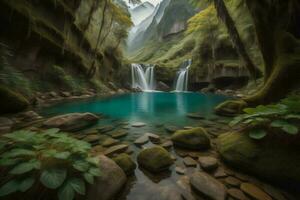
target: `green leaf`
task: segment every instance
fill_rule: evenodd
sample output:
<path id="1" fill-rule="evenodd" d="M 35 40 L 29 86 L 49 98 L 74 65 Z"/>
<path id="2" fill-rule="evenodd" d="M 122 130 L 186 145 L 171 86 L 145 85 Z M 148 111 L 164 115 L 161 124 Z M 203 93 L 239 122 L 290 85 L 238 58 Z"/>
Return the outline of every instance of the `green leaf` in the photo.
<path id="1" fill-rule="evenodd" d="M 300 115 L 295 114 L 291 114 L 286 116 L 285 115 L 285 119 L 299 119 L 300 121 Z"/>
<path id="2" fill-rule="evenodd" d="M 19 130 L 21 131 L 16 131 L 12 133 L 6 134 L 5 133 L 4 137 L 8 138 L 17 142 L 31 142 L 33 137 L 37 134 L 36 133 L 28 130 Z"/>
<path id="3" fill-rule="evenodd" d="M 35 152 L 27 149 L 25 149 L 15 148 L 17 149 L 13 149 L 3 154 L 2 157 L 13 158 L 13 157 L 24 156 L 34 156 L 35 154 Z"/>
<path id="4" fill-rule="evenodd" d="M 73 188 L 69 181 L 67 181 L 67 182 L 63 184 L 63 186 L 59 189 L 58 194 L 58 196 L 59 200 L 73 200 L 75 196 L 75 193 Z"/>
<path id="5" fill-rule="evenodd" d="M 88 171 L 89 167 L 89 163 L 88 163 L 84 161 L 76 161 L 73 165 L 74 168 L 79 171 L 84 172 Z"/>
<path id="6" fill-rule="evenodd" d="M 12 158 L 3 158 L 1 159 L 0 160 L 0 166 L 9 166 L 17 164 L 21 159 L 15 158 L 10 159 Z"/>
<path id="7" fill-rule="evenodd" d="M 67 174 L 67 171 L 64 169 L 48 169 L 43 171 L 40 177 L 40 180 L 44 186 L 51 189 L 55 189 L 61 186 L 65 179 Z"/>
<path id="8" fill-rule="evenodd" d="M 59 132 L 61 130 L 57 128 L 51 128 L 53 129 L 49 129 L 44 132 L 44 134 L 50 135 L 50 136 Z"/>
<path id="9" fill-rule="evenodd" d="M 0 189 L 0 196 L 5 196 L 12 193 L 16 192 L 18 190 L 19 186 L 20 183 L 16 180 L 12 180 L 3 185 Z"/>
<path id="10" fill-rule="evenodd" d="M 29 162 L 25 162 L 20 164 L 19 164 L 12 169 L 9 173 L 11 174 L 18 175 L 26 173 L 34 169 L 35 167 L 35 163 Z"/>
<path id="11" fill-rule="evenodd" d="M 101 174 L 101 172 L 99 168 L 94 167 L 89 169 L 89 173 L 94 176 L 100 176 Z"/>
<path id="12" fill-rule="evenodd" d="M 298 133 L 298 127 L 295 126 L 291 124 L 289 124 L 285 125 L 282 129 L 283 130 L 287 133 L 293 135 L 299 134 Z"/>
<path id="13" fill-rule="evenodd" d="M 282 127 L 287 126 L 285 125 L 290 124 L 286 121 L 282 120 L 276 120 L 272 122 L 271 125 L 273 127 L 281 128 Z"/>
<path id="14" fill-rule="evenodd" d="M 259 140 L 263 138 L 267 135 L 267 132 L 265 130 L 261 129 L 253 129 L 249 131 L 249 137 L 253 139 Z"/>
<path id="15" fill-rule="evenodd" d="M 90 184 L 94 184 L 94 176 L 89 173 L 84 173 L 83 175 L 86 181 Z"/>
<path id="16" fill-rule="evenodd" d="M 35 178 L 34 177 L 31 177 L 27 178 L 21 181 L 19 187 L 19 191 L 24 192 L 28 190 L 30 188 L 31 188 L 35 181 Z"/>
<path id="17" fill-rule="evenodd" d="M 69 181 L 69 182 L 74 190 L 79 194 L 84 195 L 85 195 L 85 185 L 84 181 L 79 178 L 71 178 Z"/>
<path id="18" fill-rule="evenodd" d="M 88 157 L 86 160 L 90 163 L 96 165 L 96 167 L 99 163 L 99 159 L 96 157 Z"/>
<path id="19" fill-rule="evenodd" d="M 72 153 L 66 151 L 64 152 L 60 152 L 55 154 L 54 157 L 58 159 L 64 159 L 62 160 L 68 159 L 71 154 Z"/>

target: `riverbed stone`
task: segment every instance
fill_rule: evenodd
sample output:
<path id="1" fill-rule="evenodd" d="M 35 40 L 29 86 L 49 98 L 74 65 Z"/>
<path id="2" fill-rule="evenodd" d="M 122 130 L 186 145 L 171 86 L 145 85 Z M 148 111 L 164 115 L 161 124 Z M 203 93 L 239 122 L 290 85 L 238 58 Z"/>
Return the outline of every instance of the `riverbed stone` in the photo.
<path id="1" fill-rule="evenodd" d="M 231 188 L 227 190 L 228 195 L 232 197 L 237 200 L 251 200 L 240 190 L 235 188 Z"/>
<path id="2" fill-rule="evenodd" d="M 175 169 L 176 173 L 182 175 L 186 173 L 186 169 L 184 167 L 180 166 L 176 166 Z"/>
<path id="3" fill-rule="evenodd" d="M 91 113 L 69 113 L 71 114 L 66 114 L 53 117 L 45 121 L 43 124 L 46 128 L 58 128 L 62 130 L 63 131 L 78 131 L 95 124 L 98 122 L 99 118 L 99 117 Z"/>
<path id="4" fill-rule="evenodd" d="M 146 134 L 151 142 L 155 144 L 157 144 L 161 142 L 160 138 L 161 137 L 157 135 L 152 133 L 146 133 Z"/>
<path id="5" fill-rule="evenodd" d="M 226 189 L 224 185 L 216 179 L 205 173 L 201 172 L 195 172 L 191 177 L 190 182 L 193 188 L 198 192 L 211 199 L 216 200 L 225 200 L 226 198 Z"/>
<path id="6" fill-rule="evenodd" d="M 128 132 L 124 130 L 119 130 L 111 133 L 112 138 L 116 139 L 124 137 L 128 134 Z"/>
<path id="7" fill-rule="evenodd" d="M 241 190 L 251 197 L 255 199 L 256 200 L 272 200 L 272 198 L 265 192 L 261 189 L 255 185 L 250 183 L 242 183 L 241 186 Z"/>
<path id="8" fill-rule="evenodd" d="M 193 159 L 190 157 L 185 157 L 183 160 L 184 164 L 188 167 L 196 167 L 197 166 L 197 162 Z"/>
<path id="9" fill-rule="evenodd" d="M 225 171 L 222 167 L 218 167 L 213 174 L 214 177 L 217 178 L 223 178 L 228 176 Z"/>
<path id="10" fill-rule="evenodd" d="M 188 149 L 197 150 L 205 150 L 211 147 L 209 136 L 208 138 L 207 132 L 202 128 L 200 127 L 196 128 L 195 128 L 188 130 L 180 130 L 175 132 L 171 138 L 175 146 L 176 146 Z"/>
<path id="11" fill-rule="evenodd" d="M 247 103 L 245 101 L 241 100 L 228 100 L 218 105 L 215 109 L 216 114 L 223 116 L 234 116 L 238 114 L 242 113 L 243 109 L 247 107 Z"/>
<path id="12" fill-rule="evenodd" d="M 175 126 L 173 126 L 167 125 L 166 127 L 165 125 L 165 130 L 169 133 L 173 133 L 177 131 L 178 129 L 179 131 L 179 128 Z"/>
<path id="13" fill-rule="evenodd" d="M 105 126 L 97 127 L 97 130 L 101 133 L 106 133 L 111 131 L 115 129 L 116 128 L 110 125 L 103 125 Z"/>
<path id="14" fill-rule="evenodd" d="M 142 122 L 136 122 L 134 123 L 130 126 L 138 128 L 146 126 L 146 124 Z"/>
<path id="15" fill-rule="evenodd" d="M 144 149 L 138 154 L 137 159 L 139 165 L 152 172 L 158 172 L 163 171 L 169 168 L 169 166 L 173 164 L 173 160 L 171 158 L 170 154 L 163 148 L 159 146 L 155 146 L 153 147 L 152 147 Z"/>
<path id="16" fill-rule="evenodd" d="M 100 136 L 96 134 L 91 134 L 93 135 L 89 135 L 84 138 L 84 141 L 91 143 L 93 143 L 99 141 L 100 137 Z"/>
<path id="17" fill-rule="evenodd" d="M 125 174 L 129 175 L 133 173 L 136 168 L 136 165 L 128 154 L 124 153 L 122 153 L 112 159 L 124 170 Z"/>
<path id="18" fill-rule="evenodd" d="M 102 143 L 101 143 L 103 147 L 108 147 L 118 144 L 120 141 L 109 137 L 105 139 L 104 139 Z"/>
<path id="19" fill-rule="evenodd" d="M 121 168 L 112 160 L 105 156 L 101 155 L 100 154 L 99 159 L 100 166 L 99 168 L 101 172 L 101 176 L 95 178 L 95 180 L 94 184 L 90 185 L 89 186 L 87 193 L 87 200 L 108 200 L 112 199 L 117 196 L 125 184 L 127 179 L 125 174 Z"/>
<path id="20" fill-rule="evenodd" d="M 231 177 L 227 177 L 225 180 L 226 184 L 231 185 L 229 186 L 239 187 L 241 183 L 242 182 L 238 179 L 230 176 Z"/>
<path id="21" fill-rule="evenodd" d="M 181 191 L 181 194 L 184 200 L 195 200 L 197 199 L 193 196 L 192 192 L 192 189 L 190 183 L 190 178 L 187 176 L 181 176 L 176 183 Z"/>
<path id="22" fill-rule="evenodd" d="M 173 142 L 169 140 L 167 141 L 166 141 L 160 145 L 163 146 L 161 147 L 167 148 L 167 149 L 172 147 L 173 146 Z"/>
<path id="23" fill-rule="evenodd" d="M 202 168 L 206 171 L 211 171 L 217 168 L 218 166 L 218 160 L 216 158 L 209 156 L 202 156 L 198 158 L 198 160 Z"/>
<path id="24" fill-rule="evenodd" d="M 111 156 L 115 154 L 123 153 L 124 152 L 128 149 L 128 145 L 124 144 L 119 144 L 121 145 L 117 145 L 109 147 L 107 150 L 105 150 L 104 154 L 107 156 Z"/>
<path id="25" fill-rule="evenodd" d="M 217 148 L 219 151 L 223 160 L 230 165 L 236 168 L 249 173 L 249 174 L 253 174 L 259 177 L 267 179 L 274 182 L 281 183 L 300 184 L 300 154 L 295 149 L 298 147 L 295 147 L 271 140 L 263 141 L 257 141 L 252 139 L 245 133 L 235 132 L 220 135 L 217 140 Z"/>
<path id="26" fill-rule="evenodd" d="M 140 146 L 147 143 L 149 140 L 148 136 L 145 134 L 144 135 L 136 139 L 134 142 L 135 145 Z"/>

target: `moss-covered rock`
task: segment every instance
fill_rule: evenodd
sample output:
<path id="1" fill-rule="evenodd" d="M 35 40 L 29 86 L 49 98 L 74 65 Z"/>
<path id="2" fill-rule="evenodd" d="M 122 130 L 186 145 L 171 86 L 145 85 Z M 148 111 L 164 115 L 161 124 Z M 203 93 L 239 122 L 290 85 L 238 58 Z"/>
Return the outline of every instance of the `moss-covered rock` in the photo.
<path id="1" fill-rule="evenodd" d="M 22 95 L 18 93 L 14 92 L 3 86 L 0 86 L 0 114 L 10 113 L 14 113 L 19 112 L 24 110 L 28 107 L 29 103 L 27 99 Z"/>
<path id="2" fill-rule="evenodd" d="M 230 101 L 226 101 L 218 105 L 215 109 L 215 113 L 219 115 L 226 116 L 234 116 L 238 114 L 242 113 L 243 109 L 247 107 L 247 103 L 245 101 L 241 100 L 228 100 Z"/>
<path id="3" fill-rule="evenodd" d="M 219 136 L 217 143 L 218 149 L 224 161 L 233 166 L 242 170 L 263 178 L 280 183 L 289 184 L 295 184 L 300 185 L 300 160 L 299 147 L 296 146 L 283 144 L 282 141 L 276 141 L 270 138 L 263 141 L 257 141 L 249 138 L 247 134 L 237 132 L 232 133 L 227 133 Z"/>
<path id="4" fill-rule="evenodd" d="M 136 167 L 136 165 L 128 154 L 123 153 L 113 158 L 113 159 L 119 167 L 123 169 L 123 170 L 127 175 L 132 174 Z"/>
<path id="5" fill-rule="evenodd" d="M 138 155 L 137 160 L 139 165 L 152 172 L 159 172 L 168 169 L 169 166 L 173 164 L 173 161 L 168 151 L 163 148 L 159 146 L 153 146 L 155 147 L 148 148 L 141 151 Z"/>
<path id="6" fill-rule="evenodd" d="M 187 130 L 180 130 L 175 132 L 171 139 L 173 140 L 174 145 L 179 147 L 196 150 L 202 150 L 210 148 L 210 140 L 207 133 L 204 128 L 199 127 L 197 128 L 195 128 Z"/>

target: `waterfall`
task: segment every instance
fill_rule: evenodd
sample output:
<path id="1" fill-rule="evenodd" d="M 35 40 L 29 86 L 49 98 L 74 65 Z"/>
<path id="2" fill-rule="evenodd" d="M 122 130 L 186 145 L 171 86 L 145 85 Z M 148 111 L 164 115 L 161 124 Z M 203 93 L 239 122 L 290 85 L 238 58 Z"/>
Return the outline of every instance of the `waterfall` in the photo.
<path id="1" fill-rule="evenodd" d="M 177 92 L 181 92 L 188 91 L 188 71 L 192 63 L 192 60 L 190 59 L 184 62 L 182 67 L 179 72 L 178 78 L 177 78 L 175 91 Z"/>
<path id="2" fill-rule="evenodd" d="M 145 72 L 141 64 L 132 64 L 131 68 L 132 78 L 132 88 L 139 88 L 144 91 L 150 91 L 155 89 L 154 70 L 154 66 L 152 65 L 148 65 Z"/>

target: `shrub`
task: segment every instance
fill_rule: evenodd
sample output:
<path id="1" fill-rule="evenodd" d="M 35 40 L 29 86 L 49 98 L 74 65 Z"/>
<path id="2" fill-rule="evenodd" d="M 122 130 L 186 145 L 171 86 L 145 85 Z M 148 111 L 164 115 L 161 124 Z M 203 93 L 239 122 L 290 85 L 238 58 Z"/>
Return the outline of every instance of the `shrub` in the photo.
<path id="1" fill-rule="evenodd" d="M 265 137 L 268 133 L 266 130 L 270 128 L 278 129 L 282 133 L 290 134 L 291 135 L 295 135 L 299 133 L 300 107 L 300 95 L 295 95 L 287 98 L 283 100 L 277 104 L 269 105 L 263 106 L 265 105 L 260 105 L 255 108 L 248 108 L 244 109 L 245 114 L 241 115 L 237 117 L 232 121 L 230 125 L 233 126 L 240 124 L 248 132 L 250 137 L 254 139 L 261 139 Z"/>
<path id="2" fill-rule="evenodd" d="M 64 133 L 59 133 L 59 129 L 50 129 L 42 132 L 34 132 L 26 130 L 21 130 L 5 135 L 0 146 L 1 152 L 0 166 L 4 168 L 5 172 L 5 182 L 0 189 L 0 196 L 5 196 L 13 193 L 30 191 L 41 187 L 52 190 L 57 191 L 58 200 L 70 200 L 74 199 L 76 193 L 81 195 L 85 195 L 85 189 L 86 183 L 93 184 L 95 176 L 100 176 L 98 159 L 89 155 L 91 147 L 88 143 L 70 137 Z"/>

